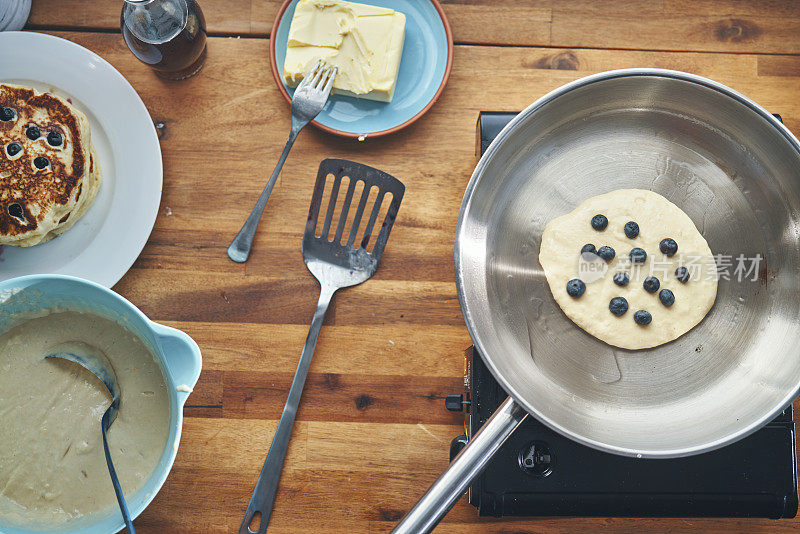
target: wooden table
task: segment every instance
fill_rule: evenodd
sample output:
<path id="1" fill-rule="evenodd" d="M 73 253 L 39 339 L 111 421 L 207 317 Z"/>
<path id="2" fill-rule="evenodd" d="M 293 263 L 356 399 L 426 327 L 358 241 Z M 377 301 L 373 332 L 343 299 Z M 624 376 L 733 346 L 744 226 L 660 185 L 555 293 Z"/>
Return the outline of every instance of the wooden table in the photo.
<path id="1" fill-rule="evenodd" d="M 475 164 L 475 122 L 479 110 L 519 110 L 549 90 L 584 75 L 613 68 L 644 66 L 678 69 L 711 77 L 748 95 L 783 118 L 790 129 L 800 133 L 800 1 L 707 0 L 444 0 L 456 43 L 452 76 L 440 102 L 420 121 L 400 133 L 361 144 L 308 129 L 301 134 L 275 187 L 247 265 L 231 263 L 225 252 L 277 160 L 290 125 L 289 111 L 269 72 L 268 35 L 279 0 L 201 0 L 210 34 L 207 65 L 197 77 L 178 83 L 163 82 L 129 53 L 119 33 L 120 1 L 35 0 L 28 28 L 62 36 L 95 51 L 118 68 L 140 94 L 156 123 L 163 123 L 164 192 L 158 221 L 141 257 L 115 288 L 153 319 L 186 330 L 203 350 L 204 372 L 187 406 L 183 438 L 173 471 L 157 498 L 135 522 L 139 532 L 234 532 L 238 527 L 280 415 L 317 298 L 317 285 L 301 261 L 300 240 L 318 162 L 326 156 L 349 158 L 379 167 L 403 180 L 408 190 L 378 274 L 370 282 L 337 294 L 323 329 L 290 445 L 270 532 L 387 532 L 447 465 L 449 440 L 461 432 L 462 417 L 444 410 L 443 397 L 461 388 L 464 349 L 470 344 L 453 284 L 453 237 L 462 194 Z M 638 519 L 481 519 L 463 498 L 441 523 L 437 533 L 510 532 L 639 531 L 670 532 L 795 531 L 800 520 Z"/>

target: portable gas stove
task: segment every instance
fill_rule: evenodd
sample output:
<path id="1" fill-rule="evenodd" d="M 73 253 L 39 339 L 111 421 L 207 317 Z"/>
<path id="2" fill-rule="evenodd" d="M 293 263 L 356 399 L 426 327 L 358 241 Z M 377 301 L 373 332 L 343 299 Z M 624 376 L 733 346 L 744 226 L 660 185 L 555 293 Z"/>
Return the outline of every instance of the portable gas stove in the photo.
<path id="1" fill-rule="evenodd" d="M 477 507 L 481 516 L 611 516 L 652 517 L 748 517 L 793 518 L 798 510 L 796 451 L 792 408 L 789 407 L 769 424 L 742 440 L 711 452 L 683 458 L 647 460 L 624 457 L 598 451 L 561 436 L 529 416 L 503 445 L 469 489 L 469 502 Z M 466 352 L 465 392 L 446 397 L 446 409 L 465 412 L 465 434 L 451 441 L 451 460 L 507 397 L 473 347 Z M 491 141 L 515 114 L 481 112 L 478 124 L 478 151 L 482 153 Z"/>

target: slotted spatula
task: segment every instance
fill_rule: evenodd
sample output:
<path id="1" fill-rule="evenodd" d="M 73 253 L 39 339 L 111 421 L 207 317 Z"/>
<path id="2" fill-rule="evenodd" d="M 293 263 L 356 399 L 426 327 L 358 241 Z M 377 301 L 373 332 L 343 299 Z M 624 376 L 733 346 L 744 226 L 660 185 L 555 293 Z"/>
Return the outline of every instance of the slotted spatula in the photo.
<path id="1" fill-rule="evenodd" d="M 267 529 L 295 417 L 322 324 L 332 296 L 338 289 L 359 284 L 369 279 L 377 269 L 404 194 L 404 184 L 390 175 L 372 167 L 341 159 L 325 159 L 320 164 L 302 243 L 303 257 L 308 269 L 320 283 L 321 294 L 280 421 L 239 531 L 240 534 L 264 534 Z M 384 199 L 387 194 L 392 194 L 390 203 L 371 252 L 366 251 Z M 320 237 L 316 237 L 317 225 L 327 179 L 333 181 Z M 357 205 L 350 232 L 345 239 L 344 230 L 354 198 L 355 187 L 359 181 L 363 182 L 363 190 Z M 336 200 L 341 196 L 339 191 L 345 176 L 349 179 L 343 202 Z M 335 234 L 331 227 L 336 209 L 341 206 Z M 372 188 L 377 188 L 377 196 L 372 204 L 367 206 Z"/>

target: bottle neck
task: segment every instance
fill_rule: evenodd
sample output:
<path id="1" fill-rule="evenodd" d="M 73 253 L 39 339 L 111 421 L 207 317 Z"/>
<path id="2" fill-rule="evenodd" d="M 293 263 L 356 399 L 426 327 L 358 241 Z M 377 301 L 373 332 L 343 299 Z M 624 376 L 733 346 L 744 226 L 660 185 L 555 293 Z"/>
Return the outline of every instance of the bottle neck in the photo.
<path id="1" fill-rule="evenodd" d="M 142 41 L 153 44 L 165 43 L 175 37 L 186 25 L 188 14 L 187 0 L 126 0 L 123 9 L 123 19 L 124 23 L 132 33 Z"/>

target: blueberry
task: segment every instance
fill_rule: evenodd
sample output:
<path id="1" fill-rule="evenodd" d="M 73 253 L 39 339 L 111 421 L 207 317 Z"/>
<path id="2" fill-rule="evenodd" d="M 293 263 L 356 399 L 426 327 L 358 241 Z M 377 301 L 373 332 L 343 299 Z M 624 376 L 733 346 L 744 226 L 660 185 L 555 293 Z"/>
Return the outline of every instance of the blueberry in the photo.
<path id="1" fill-rule="evenodd" d="M 61 134 L 54 131 L 48 132 L 47 139 L 48 143 L 52 146 L 61 146 L 63 142 L 63 138 Z"/>
<path id="2" fill-rule="evenodd" d="M 22 208 L 20 204 L 15 202 L 9 205 L 7 210 L 9 214 L 13 217 L 20 219 L 24 219 L 24 213 Z"/>
<path id="3" fill-rule="evenodd" d="M 676 241 L 670 238 L 665 238 L 660 242 L 659 247 L 661 252 L 669 257 L 673 256 L 677 252 L 678 248 Z"/>
<path id="4" fill-rule="evenodd" d="M 609 246 L 601 246 L 597 251 L 597 255 L 605 261 L 609 262 L 614 259 L 615 255 L 614 249 Z"/>
<path id="5" fill-rule="evenodd" d="M 26 130 L 26 135 L 29 139 L 34 140 L 38 139 L 41 135 L 41 133 L 38 127 L 34 126 L 29 126 Z"/>
<path id="6" fill-rule="evenodd" d="M 629 274 L 622 272 L 618 272 L 614 274 L 612 279 L 615 284 L 621 287 L 625 286 L 629 283 L 630 279 Z"/>
<path id="7" fill-rule="evenodd" d="M 652 320 L 652 315 L 648 311 L 644 310 L 639 310 L 634 313 L 634 321 L 638 324 L 644 326 L 649 325 Z"/>
<path id="8" fill-rule="evenodd" d="M 609 309 L 611 313 L 618 317 L 623 315 L 627 312 L 628 308 L 628 303 L 626 299 L 622 297 L 615 297 L 610 300 Z"/>
<path id="9" fill-rule="evenodd" d="M 673 305 L 675 300 L 674 294 L 671 290 L 667 289 L 662 289 L 659 293 L 659 298 L 661 302 L 664 306 L 669 307 Z"/>
<path id="10" fill-rule="evenodd" d="M 605 230 L 608 224 L 608 220 L 607 217 L 601 214 L 596 214 L 591 220 L 591 225 L 595 230 L 600 231 Z"/>
<path id="11" fill-rule="evenodd" d="M 0 107 L 0 121 L 12 121 L 16 117 L 16 113 L 14 109 L 7 107 Z"/>
<path id="12" fill-rule="evenodd" d="M 688 269 L 682 266 L 675 269 L 675 275 L 678 280 L 682 283 L 687 283 L 690 277 Z"/>
<path id="13" fill-rule="evenodd" d="M 632 221 L 628 221 L 624 226 L 624 231 L 627 237 L 631 239 L 636 238 L 639 234 L 639 227 L 637 223 Z"/>
<path id="14" fill-rule="evenodd" d="M 6 150 L 8 156 L 12 157 L 19 153 L 22 149 L 22 147 L 19 143 L 15 142 L 14 142 L 7 145 Z"/>
<path id="15" fill-rule="evenodd" d="M 49 160 L 45 157 L 39 156 L 41 157 L 36 157 L 34 160 L 34 164 L 38 169 L 42 169 L 46 168 L 49 164 Z"/>
<path id="16" fill-rule="evenodd" d="M 567 292 L 571 297 L 575 298 L 579 298 L 584 294 L 586 287 L 583 281 L 579 279 L 573 279 L 568 281 L 566 285 Z"/>
<path id="17" fill-rule="evenodd" d="M 593 244 L 585 244 L 581 249 L 581 254 L 585 253 L 589 253 L 596 254 L 597 250 Z"/>
<path id="18" fill-rule="evenodd" d="M 643 283 L 643 286 L 646 291 L 650 293 L 654 293 L 660 288 L 660 284 L 659 280 L 655 277 L 650 276 L 645 279 Z"/>
<path id="19" fill-rule="evenodd" d="M 647 254 L 645 250 L 637 247 L 632 249 L 629 255 L 630 259 L 633 264 L 644 264 L 647 258 Z"/>

